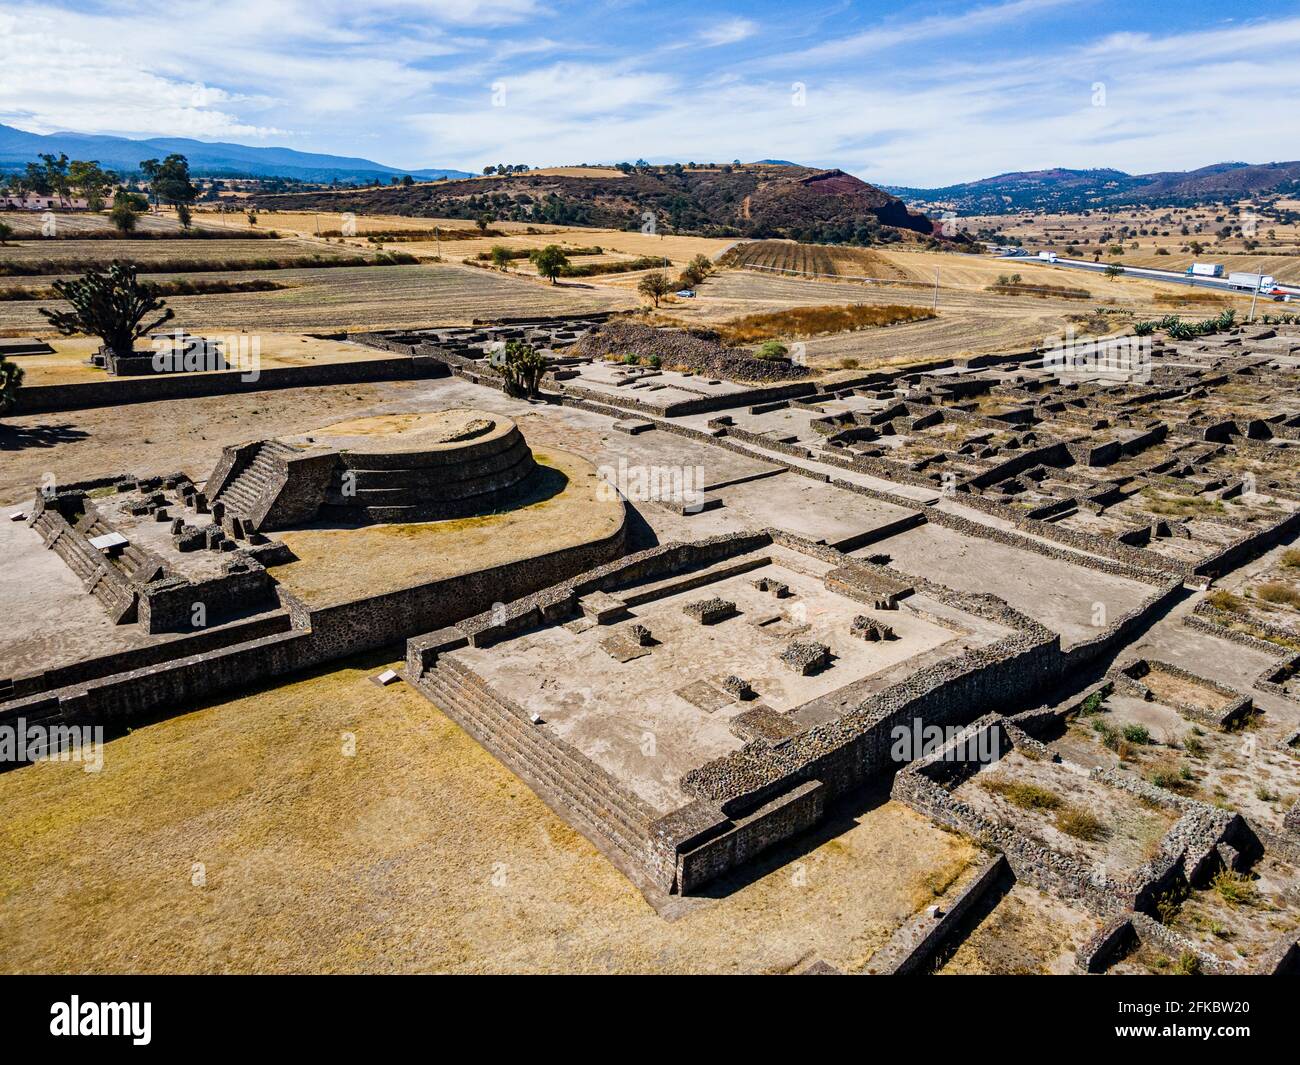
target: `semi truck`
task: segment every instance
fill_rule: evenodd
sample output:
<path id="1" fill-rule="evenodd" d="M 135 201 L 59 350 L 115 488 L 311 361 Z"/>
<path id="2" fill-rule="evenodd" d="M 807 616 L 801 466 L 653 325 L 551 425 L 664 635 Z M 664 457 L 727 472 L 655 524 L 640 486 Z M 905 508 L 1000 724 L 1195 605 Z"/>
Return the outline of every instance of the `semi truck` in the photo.
<path id="1" fill-rule="evenodd" d="M 1251 291 L 1272 289 L 1276 285 L 1275 278 L 1271 275 L 1265 275 L 1257 273 L 1233 271 L 1228 274 L 1227 281 L 1230 286 Z"/>
<path id="2" fill-rule="evenodd" d="M 1224 269 L 1222 264 L 1210 263 L 1194 263 L 1184 272 L 1191 276 L 1219 278 L 1223 276 Z"/>

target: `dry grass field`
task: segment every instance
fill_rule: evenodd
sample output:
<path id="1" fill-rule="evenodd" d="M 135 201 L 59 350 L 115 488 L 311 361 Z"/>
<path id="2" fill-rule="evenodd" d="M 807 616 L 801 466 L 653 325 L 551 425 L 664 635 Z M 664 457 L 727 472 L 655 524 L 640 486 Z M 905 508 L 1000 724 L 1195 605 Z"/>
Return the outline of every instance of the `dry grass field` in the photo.
<path id="1" fill-rule="evenodd" d="M 109 744 L 100 774 L 65 763 L 42 763 L 0 776 L 0 901 L 5 913 L 0 969 L 7 972 L 791 972 L 819 957 L 849 971 L 860 969 L 904 919 L 942 895 L 978 856 L 968 844 L 882 796 L 834 817 L 809 839 L 759 860 L 746 880 L 722 882 L 723 897 L 695 901 L 675 920 L 661 918 L 595 848 L 558 818 L 523 783 L 405 684 L 381 688 L 368 679 L 397 660 L 396 652 L 349 662 L 139 730 Z M 346 733 L 355 737 L 355 756 L 344 755 Z"/>
<path id="2" fill-rule="evenodd" d="M 168 304 L 177 311 L 175 323 L 193 332 L 257 331 L 300 332 L 412 327 L 467 323 L 477 317 L 587 313 L 638 306 L 634 293 L 571 280 L 554 286 L 540 280 L 452 264 L 415 266 L 355 267 L 202 275 L 209 278 L 267 276 L 287 287 L 277 291 L 168 298 Z M 0 335 L 50 334 L 48 324 L 39 313 L 40 302 L 0 302 Z"/>
<path id="3" fill-rule="evenodd" d="M 0 248 L 0 275 L 4 275 L 6 264 L 22 267 L 49 262 L 67 263 L 81 269 L 94 265 L 103 266 L 114 260 L 127 260 L 138 264 L 141 272 L 179 260 L 196 260 L 238 263 L 262 260 L 289 262 L 313 256 L 332 258 L 358 254 L 354 249 L 294 238 L 271 240 L 232 239 L 123 241 L 99 239 L 89 240 L 43 240 L 38 238 L 12 242 Z M 51 272 L 67 274 L 66 269 Z M 41 276 L 48 276 L 51 271 L 43 271 Z"/>
<path id="4" fill-rule="evenodd" d="M 44 212 L 32 211 L 6 211 L 0 214 L 0 219 L 14 229 L 14 240 L 39 239 L 49 243 L 87 234 L 107 234 L 116 232 L 107 215 L 87 212 L 54 211 L 54 238 L 45 238 L 43 231 L 45 223 Z M 137 221 L 136 236 L 180 235 L 183 229 L 173 214 L 151 212 L 140 216 Z M 195 224 L 196 228 L 219 231 L 232 228 L 225 219 L 213 212 L 207 212 Z"/>

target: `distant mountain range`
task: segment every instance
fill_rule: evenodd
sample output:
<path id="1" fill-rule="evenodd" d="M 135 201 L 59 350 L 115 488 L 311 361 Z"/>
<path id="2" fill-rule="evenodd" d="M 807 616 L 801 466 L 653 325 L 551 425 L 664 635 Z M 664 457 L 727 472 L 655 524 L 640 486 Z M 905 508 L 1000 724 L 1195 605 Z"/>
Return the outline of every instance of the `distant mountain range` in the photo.
<path id="1" fill-rule="evenodd" d="M 253 147 L 231 143 L 205 142 L 182 138 L 157 138 L 138 140 L 120 137 L 74 133 L 35 134 L 0 124 L 0 172 L 20 169 L 43 153 L 55 154 L 66 153 L 71 159 L 96 160 L 106 169 L 131 172 L 138 170 L 140 161 L 179 152 L 187 157 L 193 174 L 208 177 L 284 178 L 314 182 L 365 183 L 408 174 L 419 180 L 470 177 L 467 172 L 451 169 L 402 170 L 366 159 L 302 152 L 282 147 Z"/>
<path id="2" fill-rule="evenodd" d="M 1230 201 L 1257 194 L 1300 192 L 1300 161 L 1259 164 L 1236 162 L 1221 163 L 1186 172 L 1163 172 L 1135 175 L 1112 169 L 1084 170 L 1056 169 L 1004 174 L 967 183 L 938 188 L 882 186 L 911 205 L 928 210 L 947 208 L 966 214 L 1010 213 L 1024 210 L 1071 211 L 1110 206 L 1183 206 L 1206 201 Z"/>

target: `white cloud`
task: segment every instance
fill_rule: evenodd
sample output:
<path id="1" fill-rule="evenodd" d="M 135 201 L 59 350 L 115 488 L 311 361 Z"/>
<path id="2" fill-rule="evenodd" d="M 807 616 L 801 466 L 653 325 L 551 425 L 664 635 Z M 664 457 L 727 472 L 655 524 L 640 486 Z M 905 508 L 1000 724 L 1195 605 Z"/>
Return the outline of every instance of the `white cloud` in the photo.
<path id="1" fill-rule="evenodd" d="M 90 14 L 42 2 L 0 14 L 0 109 L 24 127 L 253 140 L 272 136 L 311 150 L 370 155 L 398 167 L 456 166 L 473 171 L 504 156 L 537 165 L 643 157 L 705 160 L 774 157 L 845 168 L 880 183 L 937 185 L 1020 168 L 1114 166 L 1137 171 L 1190 167 L 1230 158 L 1252 160 L 1300 158 L 1300 128 L 1287 120 L 1300 102 L 1300 18 L 1272 18 L 1157 34 L 1099 31 L 1023 48 L 1001 29 L 1074 0 L 1013 0 L 890 22 L 781 57 L 763 56 L 763 40 L 793 29 L 721 14 L 712 22 L 682 20 L 663 8 L 609 18 L 608 10 L 577 6 L 552 13 L 533 0 L 378 0 L 363 7 L 341 0 L 228 0 L 220 8 L 195 0 L 168 4 L 109 0 Z M 996 50 L 920 48 L 921 42 L 1006 37 Z M 807 107 L 792 107 L 791 80 L 807 84 Z M 1091 107 L 1093 82 L 1106 85 L 1106 107 Z M 726 44 L 735 48 L 710 66 L 710 48 Z M 492 106 L 492 84 L 504 84 L 504 107 Z"/>
<path id="2" fill-rule="evenodd" d="M 718 23 L 701 31 L 699 37 L 702 42 L 711 47 L 721 46 L 740 42 L 754 35 L 758 28 L 758 24 L 746 18 L 736 17 Z"/>

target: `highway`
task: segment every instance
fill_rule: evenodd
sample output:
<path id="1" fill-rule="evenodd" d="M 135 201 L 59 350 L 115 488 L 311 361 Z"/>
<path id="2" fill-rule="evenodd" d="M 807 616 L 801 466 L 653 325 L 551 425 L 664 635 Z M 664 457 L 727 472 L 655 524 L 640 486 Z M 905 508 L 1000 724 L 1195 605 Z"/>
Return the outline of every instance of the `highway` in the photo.
<path id="1" fill-rule="evenodd" d="M 1232 285 L 1227 279 L 1188 275 L 1181 273 L 1150 268 L 1125 266 L 1121 263 L 1111 264 L 1059 257 L 1053 262 L 1040 259 L 1035 254 L 1016 256 L 1000 256 L 1008 261 L 1018 263 L 1033 263 L 1044 266 L 1059 266 L 1086 270 L 1103 274 L 1109 265 L 1119 265 L 1124 269 L 1124 276 L 1139 277 L 1163 282 L 1211 289 L 1232 294 L 1250 296 L 1251 290 Z M 1300 295 L 1300 286 L 1286 285 L 1276 285 L 1285 294 Z M 1275 298 L 1262 292 L 1261 297 L 1269 301 Z"/>

